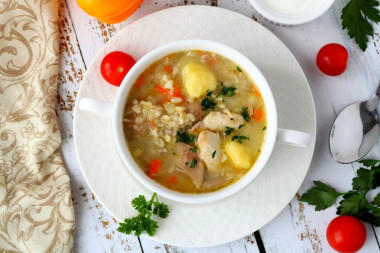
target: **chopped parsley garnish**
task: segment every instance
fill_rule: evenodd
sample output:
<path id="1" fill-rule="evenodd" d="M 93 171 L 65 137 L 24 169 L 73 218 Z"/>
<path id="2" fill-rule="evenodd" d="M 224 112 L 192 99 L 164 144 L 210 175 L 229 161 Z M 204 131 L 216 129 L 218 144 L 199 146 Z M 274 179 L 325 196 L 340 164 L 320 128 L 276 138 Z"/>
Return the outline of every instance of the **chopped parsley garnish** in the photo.
<path id="1" fill-rule="evenodd" d="M 231 141 L 237 140 L 240 144 L 242 144 L 242 140 L 249 140 L 249 137 L 238 135 L 236 135 L 232 137 Z"/>
<path id="2" fill-rule="evenodd" d="M 227 96 L 231 97 L 235 95 L 235 90 L 238 88 L 232 87 L 223 87 L 222 91 L 221 92 L 222 95 L 229 95 Z"/>
<path id="3" fill-rule="evenodd" d="M 231 121 L 235 121 L 235 119 L 234 118 L 230 118 Z"/>
<path id="4" fill-rule="evenodd" d="M 173 155 L 176 155 L 176 152 L 173 152 Z"/>
<path id="5" fill-rule="evenodd" d="M 178 136 L 177 142 L 182 142 L 188 144 L 195 141 L 196 137 L 195 135 L 189 134 L 188 133 L 184 131 L 185 132 L 178 131 L 177 134 L 177 138 Z"/>
<path id="6" fill-rule="evenodd" d="M 223 82 L 221 82 L 221 86 L 224 86 Z"/>
<path id="7" fill-rule="evenodd" d="M 202 100 L 201 104 L 203 108 L 201 109 L 204 111 L 208 110 L 206 109 L 210 109 L 214 110 L 216 104 L 217 103 L 213 102 L 213 100 L 209 98 L 206 98 Z"/>
<path id="8" fill-rule="evenodd" d="M 197 162 L 197 160 L 193 159 L 192 160 L 189 167 L 192 168 L 194 168 Z"/>
<path id="9" fill-rule="evenodd" d="M 193 147 L 188 150 L 194 153 L 196 152 L 197 147 L 193 146 L 195 147 Z"/>
<path id="10" fill-rule="evenodd" d="M 216 153 L 216 149 L 212 154 L 212 158 L 214 158 Z"/>
<path id="11" fill-rule="evenodd" d="M 185 165 L 188 165 L 189 163 L 190 162 L 186 162 Z"/>
<path id="12" fill-rule="evenodd" d="M 241 125 L 237 128 L 241 129 L 244 125 Z"/>
<path id="13" fill-rule="evenodd" d="M 242 72 L 242 69 L 238 66 L 236 66 L 237 70 L 237 71 Z"/>
<path id="14" fill-rule="evenodd" d="M 265 131 L 267 128 L 265 125 L 262 130 Z"/>
<path id="15" fill-rule="evenodd" d="M 250 119 L 247 109 L 249 108 L 245 107 L 243 108 L 242 109 L 242 113 L 241 114 L 244 118 L 247 123 L 248 121 L 249 123 Z"/>
<path id="16" fill-rule="evenodd" d="M 207 90 L 207 95 L 209 98 L 212 94 L 212 91 Z"/>
<path id="17" fill-rule="evenodd" d="M 235 129 L 227 126 L 226 127 L 227 130 L 225 132 L 226 136 L 230 135 Z"/>
<path id="18" fill-rule="evenodd" d="M 137 216 L 130 218 L 124 220 L 124 222 L 120 222 L 117 231 L 122 233 L 129 234 L 133 232 L 136 237 L 142 234 L 142 232 L 146 231 L 148 235 L 153 236 L 159 226 L 155 220 L 151 219 L 152 214 L 157 215 L 162 218 L 166 218 L 170 212 L 167 205 L 158 201 L 157 195 L 158 194 L 154 193 L 151 199 L 147 201 L 144 195 L 140 195 L 132 200 L 132 206 L 137 210 L 139 214 Z"/>

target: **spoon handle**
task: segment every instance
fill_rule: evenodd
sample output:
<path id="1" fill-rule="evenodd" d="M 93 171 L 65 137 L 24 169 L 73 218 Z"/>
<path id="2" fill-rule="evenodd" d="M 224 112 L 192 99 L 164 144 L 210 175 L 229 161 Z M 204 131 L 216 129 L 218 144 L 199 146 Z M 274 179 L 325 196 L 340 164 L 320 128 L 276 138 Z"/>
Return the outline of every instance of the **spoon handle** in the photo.
<path id="1" fill-rule="evenodd" d="M 372 97 L 367 103 L 367 107 L 368 111 L 371 111 L 369 112 L 376 110 L 377 105 L 380 97 L 380 82 L 377 88 L 376 92 Z"/>

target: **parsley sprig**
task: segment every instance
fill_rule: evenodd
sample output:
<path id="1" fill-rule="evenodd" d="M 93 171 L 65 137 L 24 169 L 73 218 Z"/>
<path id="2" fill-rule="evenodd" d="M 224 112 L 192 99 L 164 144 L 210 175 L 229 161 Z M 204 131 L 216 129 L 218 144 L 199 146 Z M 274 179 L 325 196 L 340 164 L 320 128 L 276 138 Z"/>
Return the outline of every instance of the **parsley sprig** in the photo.
<path id="1" fill-rule="evenodd" d="M 352 190 L 345 192 L 338 192 L 333 188 L 319 181 L 314 181 L 315 186 L 302 195 L 301 200 L 315 206 L 315 210 L 318 211 L 323 210 L 333 205 L 338 197 L 342 196 L 343 198 L 339 203 L 337 210 L 337 215 L 350 215 L 369 223 L 373 224 L 375 226 L 380 226 L 380 193 L 378 193 L 371 203 L 366 197 L 368 192 L 380 186 L 380 161 L 376 160 L 363 160 L 359 162 L 364 166 L 357 170 L 357 176 L 352 179 Z"/>
<path id="2" fill-rule="evenodd" d="M 231 141 L 237 140 L 240 144 L 242 144 L 242 140 L 249 140 L 249 137 L 240 135 L 234 135 L 231 139 Z"/>
<path id="3" fill-rule="evenodd" d="M 242 112 L 241 114 L 247 123 L 248 122 L 250 121 L 250 118 L 248 112 L 248 107 L 244 107 L 243 109 L 242 107 Z"/>
<path id="4" fill-rule="evenodd" d="M 201 104 L 202 108 L 203 106 L 202 111 L 206 111 L 208 109 L 212 109 L 213 111 L 216 105 L 216 103 L 211 99 L 207 97 L 206 98 L 202 100 Z"/>
<path id="5" fill-rule="evenodd" d="M 147 201 L 144 195 L 140 195 L 132 200 L 132 205 L 139 213 L 137 216 L 130 218 L 124 220 L 124 222 L 120 222 L 117 231 L 122 233 L 129 234 L 133 232 L 135 236 L 139 236 L 145 231 L 151 236 L 153 236 L 159 226 L 155 220 L 151 219 L 152 214 L 157 215 L 162 218 L 166 218 L 170 212 L 167 205 L 158 201 L 157 193 L 154 193 L 149 201 Z"/>
<path id="6" fill-rule="evenodd" d="M 226 127 L 227 130 L 225 132 L 226 136 L 230 135 L 235 129 L 227 126 Z"/>
<path id="7" fill-rule="evenodd" d="M 181 132 L 182 131 L 177 131 L 177 142 L 182 142 L 188 144 L 195 141 L 196 137 L 195 135 L 190 134 L 185 131 Z"/>
<path id="8" fill-rule="evenodd" d="M 224 95 L 229 95 L 227 96 L 231 97 L 235 95 L 235 90 L 238 88 L 234 87 L 223 87 L 221 91 L 221 94 Z"/>
<path id="9" fill-rule="evenodd" d="M 363 51 L 365 51 L 367 47 L 368 40 L 368 36 L 372 36 L 374 31 L 372 25 L 369 20 L 376 22 L 380 22 L 380 11 L 375 7 L 379 6 L 379 0 L 352 0 L 343 8 L 341 17 L 343 29 L 347 29 L 350 38 L 354 38 L 356 42 Z"/>

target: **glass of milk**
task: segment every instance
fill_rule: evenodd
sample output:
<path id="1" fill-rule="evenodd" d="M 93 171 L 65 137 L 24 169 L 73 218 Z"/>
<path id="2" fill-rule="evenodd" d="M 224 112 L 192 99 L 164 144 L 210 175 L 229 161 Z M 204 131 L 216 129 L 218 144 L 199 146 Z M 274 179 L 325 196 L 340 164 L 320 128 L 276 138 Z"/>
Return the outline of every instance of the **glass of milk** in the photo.
<path id="1" fill-rule="evenodd" d="M 312 21 L 320 16 L 326 12 L 331 6 L 334 2 L 334 0 L 249 0 L 253 6 L 262 16 L 271 21 L 278 24 L 287 25 L 297 25 Z"/>

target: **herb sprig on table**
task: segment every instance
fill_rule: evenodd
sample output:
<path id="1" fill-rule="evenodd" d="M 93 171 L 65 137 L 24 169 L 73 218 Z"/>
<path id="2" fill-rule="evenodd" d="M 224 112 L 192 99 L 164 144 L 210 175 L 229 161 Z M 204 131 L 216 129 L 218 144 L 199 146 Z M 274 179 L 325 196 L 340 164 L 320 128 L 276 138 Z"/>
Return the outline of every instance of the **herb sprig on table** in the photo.
<path id="1" fill-rule="evenodd" d="M 376 160 L 363 160 L 359 162 L 364 166 L 357 170 L 357 176 L 352 179 L 352 190 L 345 192 L 337 192 L 334 188 L 319 181 L 314 181 L 315 186 L 302 195 L 301 200 L 315 206 L 315 210 L 318 211 L 323 210 L 333 205 L 338 197 L 342 196 L 343 198 L 339 203 L 337 210 L 337 215 L 348 215 L 353 216 L 363 221 L 368 222 L 375 226 L 380 226 L 380 193 L 377 194 L 373 200 L 370 203 L 366 197 L 368 192 L 379 187 L 380 187 L 380 161 Z"/>
<path id="2" fill-rule="evenodd" d="M 145 231 L 151 236 L 153 236 L 159 226 L 155 220 L 151 219 L 152 214 L 157 215 L 162 218 L 166 218 L 170 212 L 167 205 L 158 201 L 157 195 L 158 194 L 154 193 L 149 201 L 147 201 L 144 195 L 140 195 L 132 200 L 132 205 L 139 213 L 137 216 L 130 218 L 124 220 L 124 222 L 120 222 L 117 231 L 122 233 L 129 234 L 133 232 L 135 236 L 139 236 Z"/>
<path id="3" fill-rule="evenodd" d="M 363 51 L 365 51 L 367 47 L 368 40 L 368 36 L 372 36 L 374 31 L 373 30 L 372 24 L 369 20 L 376 22 L 380 22 L 380 11 L 375 7 L 379 6 L 379 0 L 352 0 L 347 3 L 347 5 L 343 8 L 341 17 L 343 30 L 347 28 L 350 38 L 354 38 L 356 42 Z"/>

